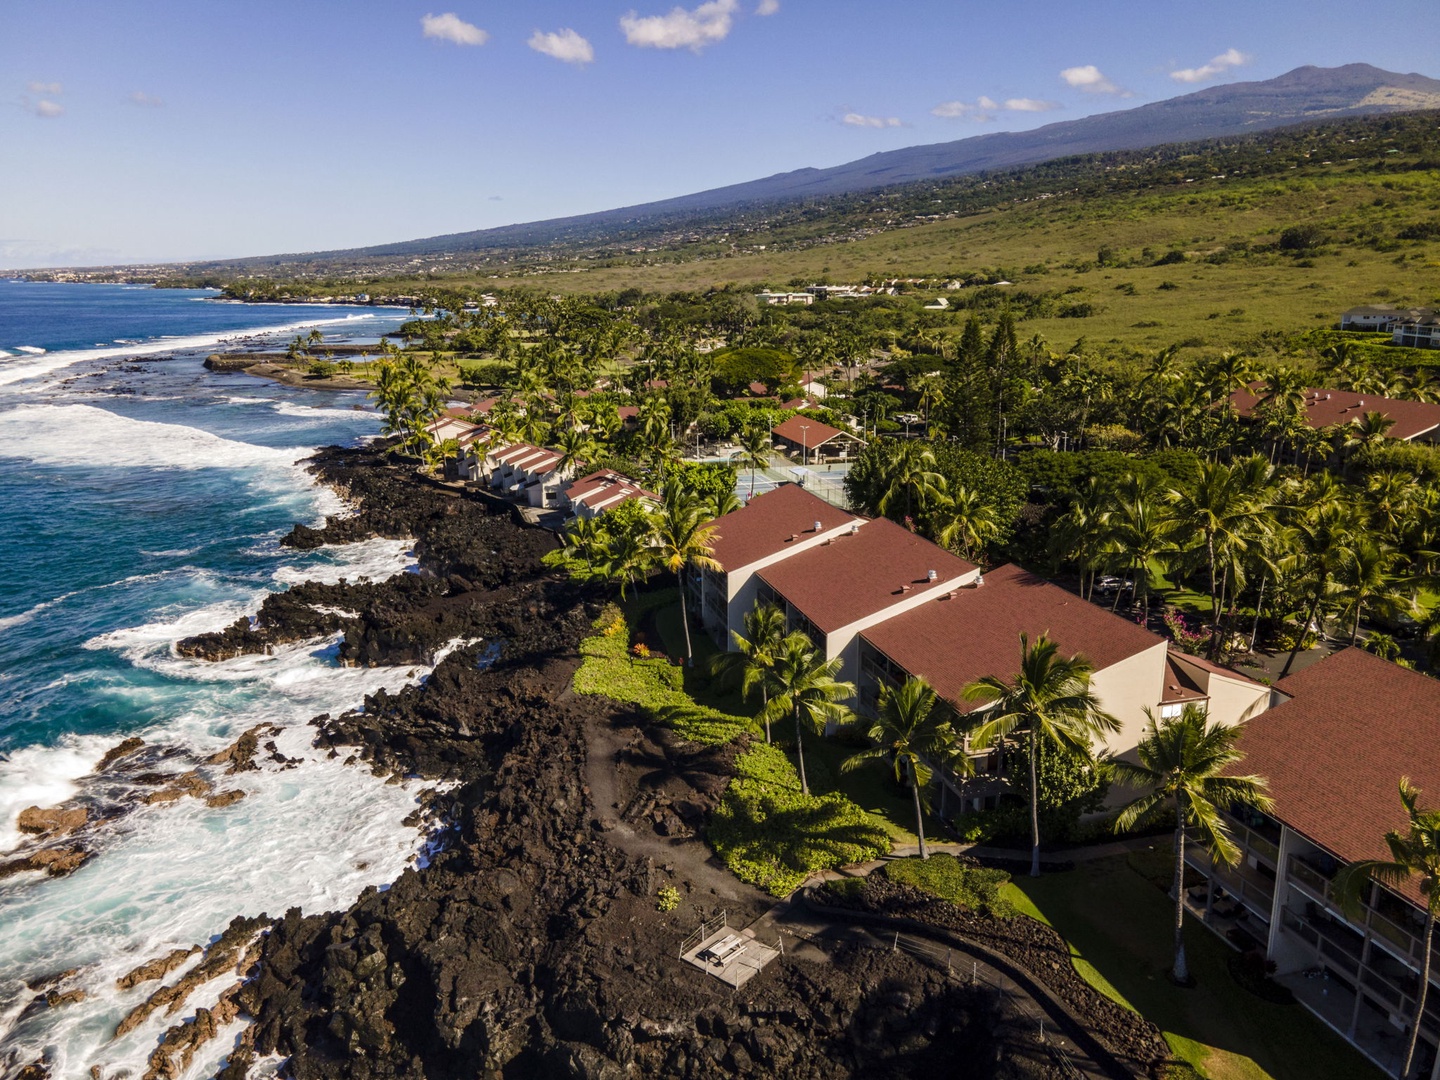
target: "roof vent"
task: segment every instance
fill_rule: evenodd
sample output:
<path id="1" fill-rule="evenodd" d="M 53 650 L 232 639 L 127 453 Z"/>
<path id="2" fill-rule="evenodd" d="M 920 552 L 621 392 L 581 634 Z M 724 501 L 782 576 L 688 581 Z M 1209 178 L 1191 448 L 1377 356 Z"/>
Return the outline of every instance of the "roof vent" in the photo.
<path id="1" fill-rule="evenodd" d="M 852 523 L 849 531 L 851 536 L 858 534 L 860 528 L 859 523 Z"/>
<path id="2" fill-rule="evenodd" d="M 1363 407 L 1365 403 L 1364 399 L 1361 399 L 1357 402 L 1356 407 Z"/>
<path id="3" fill-rule="evenodd" d="M 819 533 L 822 529 L 822 521 L 816 520 L 813 526 L 813 532 Z"/>
<path id="4" fill-rule="evenodd" d="M 798 538 L 798 534 L 791 534 L 789 537 L 789 542 L 795 542 Z"/>
<path id="5" fill-rule="evenodd" d="M 902 584 L 899 591 L 902 593 L 907 593 L 911 591 L 911 587 L 908 583 L 906 584 Z"/>
<path id="6" fill-rule="evenodd" d="M 931 568 L 927 573 L 927 579 L 931 582 L 938 580 L 938 572 Z"/>
<path id="7" fill-rule="evenodd" d="M 983 574 L 978 574 L 975 580 L 975 585 L 978 587 L 984 585 L 984 579 Z"/>
<path id="8" fill-rule="evenodd" d="M 1327 392 L 1324 396 L 1325 401 L 1326 400 L 1330 400 L 1332 395 L 1331 394 Z"/>

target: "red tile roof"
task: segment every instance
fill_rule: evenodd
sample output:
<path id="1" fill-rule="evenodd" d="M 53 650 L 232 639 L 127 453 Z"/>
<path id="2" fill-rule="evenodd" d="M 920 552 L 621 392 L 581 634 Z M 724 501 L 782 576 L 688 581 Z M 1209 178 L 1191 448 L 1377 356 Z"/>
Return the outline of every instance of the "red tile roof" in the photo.
<path id="1" fill-rule="evenodd" d="M 812 417 L 797 415 L 785 421 L 772 429 L 774 435 L 798 446 L 814 449 L 839 436 L 848 436 L 856 438 L 852 433 L 845 432 L 822 422 Z"/>
<path id="2" fill-rule="evenodd" d="M 1063 655 L 1083 654 L 1098 671 L 1160 644 L 1165 640 L 1132 622 L 1011 564 L 985 573 L 983 586 L 958 590 L 953 598 L 935 600 L 861 632 L 864 639 L 909 673 L 925 678 L 939 695 L 966 712 L 977 706 L 962 699 L 963 687 L 983 676 L 994 675 L 1009 679 L 1019 669 L 1019 633 L 1027 632 L 1032 642 L 1043 633 L 1052 638 Z"/>
<path id="3" fill-rule="evenodd" d="M 797 485 L 787 483 L 751 498 L 745 507 L 710 522 L 716 529 L 713 545 L 713 556 L 728 573 L 785 550 L 797 535 L 801 541 L 814 535 L 814 523 L 820 521 L 821 533 L 863 520 L 833 506 Z"/>
<path id="4" fill-rule="evenodd" d="M 1350 391 L 1320 388 L 1306 390 L 1305 420 L 1309 426 L 1316 429 L 1359 420 L 1368 412 L 1378 412 L 1393 420 L 1395 425 L 1388 432 L 1389 437 L 1408 440 L 1440 426 L 1440 405 L 1407 400 L 1393 399 Z M 1262 398 L 1252 391 L 1262 388 L 1259 383 L 1246 390 L 1235 391 L 1230 398 L 1240 415 L 1249 416 Z"/>
<path id="5" fill-rule="evenodd" d="M 595 510 L 607 508 L 633 498 L 644 498 L 658 503 L 659 496 L 641 487 L 638 482 L 623 474 L 610 470 L 600 470 L 570 482 L 563 490 L 563 494 L 573 503 L 585 503 Z"/>
<path id="6" fill-rule="evenodd" d="M 1398 781 L 1406 775 L 1422 790 L 1421 807 L 1440 807 L 1440 681 L 1400 667 L 1352 646 L 1276 684 L 1293 698 L 1246 722 L 1238 745 L 1246 755 L 1234 771 L 1267 777 L 1277 817 L 1342 861 L 1390 857 L 1382 837 L 1387 830 L 1405 828 L 1407 819 L 1398 795 Z"/>
<path id="7" fill-rule="evenodd" d="M 854 535 L 845 534 L 828 544 L 815 547 L 759 570 L 758 575 L 826 634 L 900 602 L 916 592 L 948 582 L 956 582 L 975 571 L 975 566 L 885 518 L 865 522 Z M 927 576 L 932 569 L 938 575 L 933 582 Z"/>
<path id="8" fill-rule="evenodd" d="M 1172 659 L 1178 657 L 1181 663 L 1196 667 L 1213 674 L 1217 674 L 1229 679 L 1259 687 L 1263 685 L 1257 681 L 1235 670 L 1192 654 L 1186 653 L 1175 648 L 1172 642 L 1170 655 Z"/>

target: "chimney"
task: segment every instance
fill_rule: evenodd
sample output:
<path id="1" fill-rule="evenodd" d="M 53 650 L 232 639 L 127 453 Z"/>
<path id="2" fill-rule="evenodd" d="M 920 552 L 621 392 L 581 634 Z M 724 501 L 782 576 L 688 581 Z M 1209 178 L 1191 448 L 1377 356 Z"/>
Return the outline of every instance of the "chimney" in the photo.
<path id="1" fill-rule="evenodd" d="M 938 579 L 938 572 L 931 568 L 927 573 L 927 577 L 928 581 L 933 582 Z"/>
<path id="2" fill-rule="evenodd" d="M 819 533 L 822 529 L 822 521 L 816 520 L 813 526 L 813 532 Z"/>

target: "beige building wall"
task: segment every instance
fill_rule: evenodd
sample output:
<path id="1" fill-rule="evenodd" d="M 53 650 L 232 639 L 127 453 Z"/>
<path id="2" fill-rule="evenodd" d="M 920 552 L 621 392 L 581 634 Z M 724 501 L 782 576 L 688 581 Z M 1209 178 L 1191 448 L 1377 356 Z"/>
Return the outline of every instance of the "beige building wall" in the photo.
<path id="1" fill-rule="evenodd" d="M 1164 689 L 1167 643 L 1161 639 L 1154 646 L 1093 674 L 1091 678 L 1091 686 L 1103 709 L 1122 722 L 1119 732 L 1106 737 L 1102 747 L 1096 747 L 1117 756 L 1133 751 L 1142 740 L 1148 719 L 1145 713 L 1146 708 L 1157 712 Z"/>
<path id="2" fill-rule="evenodd" d="M 744 633 L 743 617 L 754 608 L 758 590 L 758 579 L 754 578 L 757 571 L 848 533 L 852 525 L 861 523 L 857 520 L 820 533 L 809 532 L 801 533 L 800 538 L 780 551 L 754 562 L 727 572 L 727 630 Z M 733 644 L 727 632 L 726 642 Z"/>
<path id="3" fill-rule="evenodd" d="M 1230 678 L 1211 672 L 1208 680 L 1209 704 L 1208 715 L 1211 720 L 1230 726 L 1241 723 L 1267 710 L 1270 706 L 1271 692 L 1269 686 L 1259 685 L 1243 680 Z"/>

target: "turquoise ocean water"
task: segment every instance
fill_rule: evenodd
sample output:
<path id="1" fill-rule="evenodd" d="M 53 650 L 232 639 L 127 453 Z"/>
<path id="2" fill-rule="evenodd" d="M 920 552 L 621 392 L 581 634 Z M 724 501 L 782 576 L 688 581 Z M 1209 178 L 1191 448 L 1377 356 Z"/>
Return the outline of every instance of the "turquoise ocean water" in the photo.
<path id="1" fill-rule="evenodd" d="M 403 542 L 375 541 L 307 554 L 281 549 L 277 541 L 296 520 L 313 522 L 342 505 L 295 464 L 318 445 L 352 443 L 378 432 L 378 421 L 359 394 L 288 388 L 244 375 L 207 373 L 201 361 L 224 337 L 270 335 L 282 340 L 318 324 L 329 340 L 372 340 L 407 317 L 396 309 L 220 304 L 201 291 L 0 281 L 0 510 L 5 528 L 0 593 L 0 862 L 23 841 L 15 822 L 24 806 L 52 806 L 76 793 L 103 752 L 130 735 L 173 753 L 156 767 L 181 772 L 263 720 L 280 725 L 279 750 L 305 762 L 222 779 L 248 797 L 221 810 L 190 799 L 138 809 L 85 839 L 95 857 L 62 880 L 24 873 L 0 880 L 0 1075 L 45 1055 L 57 1077 L 88 1077 L 91 1066 L 139 1071 L 160 1033 L 225 988 L 217 981 L 174 1017 L 155 1017 L 121 1040 L 110 1040 L 114 1025 L 155 986 L 120 993 L 116 977 L 164 951 L 208 940 L 237 915 L 347 905 L 365 885 L 387 883 L 418 853 L 421 836 L 400 822 L 414 807 L 414 786 L 391 786 L 311 751 L 306 723 L 314 714 L 357 706 L 366 692 L 424 677 L 424 670 L 352 670 L 336 665 L 331 641 L 308 642 L 275 655 L 208 664 L 180 659 L 170 647 L 182 635 L 218 628 L 255 609 L 265 593 L 308 578 L 385 577 L 413 562 Z M 29 981 L 75 967 L 60 989 L 84 989 L 86 1000 L 60 1009 L 35 1009 Z M 186 1075 L 209 1075 L 228 1047 L 221 1037 Z"/>

